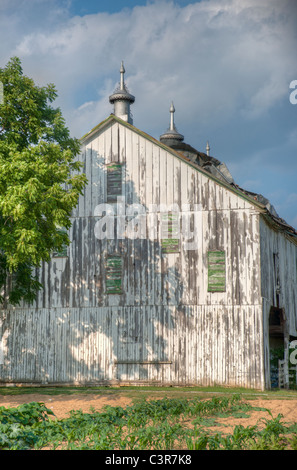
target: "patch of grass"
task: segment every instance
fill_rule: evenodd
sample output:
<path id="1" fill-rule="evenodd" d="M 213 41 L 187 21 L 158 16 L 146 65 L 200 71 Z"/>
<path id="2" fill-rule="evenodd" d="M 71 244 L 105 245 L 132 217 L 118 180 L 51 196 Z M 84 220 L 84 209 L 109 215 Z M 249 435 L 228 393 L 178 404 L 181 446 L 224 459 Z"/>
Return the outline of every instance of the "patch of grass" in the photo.
<path id="1" fill-rule="evenodd" d="M 27 394 L 56 395 L 73 395 L 82 394 L 95 393 L 101 394 L 106 392 L 111 393 L 118 393 L 119 389 L 106 388 L 100 387 L 96 387 L 92 388 L 88 387 L 46 387 L 38 386 L 40 387 L 10 386 L 5 387 L 0 387 L 0 395 L 11 396 Z"/>
<path id="2" fill-rule="evenodd" d="M 207 417 L 209 418 L 203 417 L 199 417 L 192 421 L 192 423 L 193 425 L 207 427 L 223 426 L 227 426 L 228 425 L 223 425 L 219 422 L 218 422 L 216 418 L 212 417 Z"/>
<path id="3" fill-rule="evenodd" d="M 230 415 L 234 418 L 249 418 L 250 416 L 250 415 L 244 412 L 237 411 L 237 412 L 230 413 L 232 414 Z"/>
<path id="4" fill-rule="evenodd" d="M 144 398 L 147 399 L 157 395 L 157 396 L 169 398 L 173 397 L 178 398 L 197 396 L 203 397 L 218 396 L 230 397 L 239 394 L 243 396 L 248 400 L 260 398 L 265 399 L 297 399 L 297 390 L 277 390 L 262 391 L 251 389 L 217 386 L 201 387 L 197 386 L 193 387 L 172 386 L 168 387 L 150 386 L 56 386 L 19 386 L 12 385 L 0 387 L 0 395 L 9 396 L 21 395 L 25 394 L 60 395 L 94 394 L 103 395 L 122 395 L 136 400 Z"/>
<path id="5" fill-rule="evenodd" d="M 278 390 L 262 391 L 250 389 L 213 386 L 214 387 L 180 387 L 176 386 L 170 387 L 148 386 L 26 386 L 7 386 L 5 387 L 0 387 L 0 395 L 8 396 L 37 394 L 54 396 L 63 395 L 69 396 L 83 394 L 92 394 L 100 396 L 105 395 L 109 395 L 115 397 L 120 396 L 124 396 L 135 401 L 141 401 L 142 399 L 163 398 L 187 398 L 191 399 L 194 395 L 202 398 L 217 397 L 231 397 L 239 394 L 250 402 L 254 399 L 279 399 L 284 400 L 297 399 L 297 390 Z"/>

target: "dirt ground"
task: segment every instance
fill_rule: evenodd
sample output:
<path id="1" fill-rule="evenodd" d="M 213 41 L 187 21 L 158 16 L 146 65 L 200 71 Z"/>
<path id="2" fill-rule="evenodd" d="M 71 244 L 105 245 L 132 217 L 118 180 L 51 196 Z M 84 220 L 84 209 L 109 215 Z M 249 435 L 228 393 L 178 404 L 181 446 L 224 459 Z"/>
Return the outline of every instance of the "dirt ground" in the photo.
<path id="1" fill-rule="evenodd" d="M 81 410 L 88 413 L 92 408 L 99 412 L 106 405 L 126 407 L 132 403 L 132 399 L 119 394 L 83 394 L 64 396 L 66 395 L 48 395 L 33 393 L 32 394 L 9 396 L 0 396 L 0 406 L 9 407 L 16 407 L 21 404 L 35 401 L 44 403 L 46 407 L 52 410 L 57 419 L 68 418 L 70 410 Z M 280 413 L 283 417 L 281 422 L 293 424 L 297 422 L 297 399 L 260 399 L 256 398 L 248 402 L 254 407 L 258 407 L 265 408 L 270 410 L 273 418 L 277 417 Z M 248 411 L 249 418 L 220 418 L 219 422 L 225 425 L 225 431 L 228 431 L 226 424 L 230 430 L 237 424 L 243 425 L 244 427 L 258 424 L 260 418 L 271 419 L 271 417 L 267 411 Z M 164 396 L 154 396 L 153 399 L 162 398 Z"/>
<path id="2" fill-rule="evenodd" d="M 120 406 L 125 407 L 132 403 L 132 400 L 128 398 L 106 394 L 107 395 L 90 394 L 68 395 L 70 396 L 60 395 L 49 395 L 34 393 L 26 395 L 8 396 L 0 396 L 0 406 L 11 407 L 16 407 L 20 404 L 34 402 L 40 402 L 44 403 L 46 407 L 52 410 L 57 419 L 68 418 L 70 410 L 81 410 L 84 412 L 90 412 L 90 408 L 100 411 L 105 405 L 116 406 Z"/>

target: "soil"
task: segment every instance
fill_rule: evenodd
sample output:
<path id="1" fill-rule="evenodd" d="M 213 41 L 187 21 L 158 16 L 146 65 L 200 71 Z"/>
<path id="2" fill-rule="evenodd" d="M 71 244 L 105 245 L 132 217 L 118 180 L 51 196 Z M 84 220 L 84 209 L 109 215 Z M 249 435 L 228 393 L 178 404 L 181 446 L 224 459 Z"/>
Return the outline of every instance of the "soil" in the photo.
<path id="1" fill-rule="evenodd" d="M 133 403 L 133 399 L 121 394 L 94 394 L 62 395 L 49 395 L 34 393 L 24 395 L 6 396 L 0 396 L 0 406 L 9 407 L 16 407 L 21 404 L 32 402 L 40 402 L 44 403 L 46 407 L 52 410 L 57 419 L 68 418 L 70 410 L 80 410 L 87 413 L 92 410 L 99 411 L 106 405 L 125 407 Z M 297 423 L 297 399 L 264 399 L 260 398 L 247 401 L 254 407 L 259 407 L 269 409 L 275 419 L 280 413 L 283 417 L 281 422 L 288 423 Z M 234 417 L 220 418 L 217 420 L 223 425 L 225 431 L 230 432 L 235 425 L 240 424 L 245 427 L 259 424 L 259 420 L 263 419 L 272 419 L 268 411 L 262 411 L 252 410 L 247 412 L 249 417 L 232 418 Z M 154 395 L 153 399 L 163 398 L 163 396 L 158 397 Z"/>
<path id="2" fill-rule="evenodd" d="M 52 410 L 57 419 L 61 419 L 69 417 L 69 412 L 72 410 L 80 410 L 87 414 L 92 409 L 99 412 L 105 405 L 116 406 L 120 406 L 125 407 L 132 403 L 131 399 L 120 396 L 110 395 L 86 394 L 72 395 L 66 396 L 62 394 L 53 396 L 44 394 L 32 393 L 32 394 L 12 396 L 0 396 L 0 406 L 11 407 L 16 407 L 23 403 L 38 402 L 44 403 L 46 407 Z"/>

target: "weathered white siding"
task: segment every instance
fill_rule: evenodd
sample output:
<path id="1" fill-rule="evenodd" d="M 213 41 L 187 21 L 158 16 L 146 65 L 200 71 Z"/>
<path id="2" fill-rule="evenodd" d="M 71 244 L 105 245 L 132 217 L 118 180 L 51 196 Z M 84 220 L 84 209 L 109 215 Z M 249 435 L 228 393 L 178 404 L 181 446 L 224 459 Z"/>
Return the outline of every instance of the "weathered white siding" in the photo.
<path id="1" fill-rule="evenodd" d="M 42 308 L 59 307 L 92 307 L 114 305 L 146 305 L 189 304 L 256 305 L 261 302 L 259 268 L 260 256 L 258 214 L 250 203 L 213 181 L 183 161 L 129 129 L 115 122 L 88 144 L 82 153 L 89 184 L 73 215 L 70 237 L 73 241 L 69 249 L 69 259 L 54 259 L 41 270 L 45 288 L 39 297 L 37 306 Z M 124 163 L 125 177 L 123 184 L 123 195 L 127 204 L 142 204 L 146 210 L 147 226 L 147 237 L 143 240 L 97 240 L 94 234 L 95 224 L 101 218 L 94 216 L 96 207 L 106 202 L 106 168 L 104 162 L 104 151 L 107 164 L 112 160 Z M 198 250 L 187 250 L 185 246 L 186 240 L 182 239 L 179 253 L 162 254 L 160 240 L 160 210 L 154 218 L 151 208 L 151 204 L 160 205 L 177 204 L 181 211 L 190 214 L 195 204 L 200 208 L 197 219 Z M 115 251 L 124 254 L 124 293 L 119 299 L 104 295 L 104 258 L 107 252 L 112 255 Z M 207 250 L 226 250 L 226 293 L 207 293 Z M 150 236 L 156 222 L 157 239 Z M 183 208 L 188 204 L 188 212 Z"/>
<path id="2" fill-rule="evenodd" d="M 5 333 L 4 364 L 0 366 L 0 377 L 2 381 L 74 383 L 128 382 L 174 384 L 222 384 L 264 388 L 262 302 L 260 278 L 260 244 L 259 215 L 253 204 L 207 176 L 152 139 L 115 119 L 103 126 L 86 141 L 81 156 L 89 183 L 73 214 L 70 236 L 72 240 L 67 258 L 56 258 L 41 268 L 39 276 L 44 286 L 34 306 L 6 310 L 1 313 L 0 336 Z M 98 205 L 106 202 L 106 163 L 119 162 L 124 165 L 123 195 L 127 204 L 137 203 L 145 206 L 147 221 L 147 235 L 146 239 L 98 240 L 94 234 L 95 225 L 100 219 L 95 210 Z M 152 204 L 177 204 L 184 213 L 192 211 L 195 204 L 199 207 L 197 228 L 199 248 L 186 251 L 183 237 L 178 253 L 162 253 L 160 239 L 160 211 L 154 220 Z M 226 291 L 211 293 L 207 291 L 208 273 L 207 255 L 209 250 L 224 250 L 226 257 Z M 106 295 L 105 290 L 105 256 L 114 253 L 122 254 L 124 263 L 122 295 Z M 152 236 L 152 228 L 156 228 L 156 237 Z"/>
<path id="3" fill-rule="evenodd" d="M 285 233 L 275 229 L 262 217 L 260 223 L 261 257 L 261 288 L 263 308 L 264 344 L 265 372 L 265 383 L 269 388 L 270 382 L 270 352 L 269 323 L 269 315 L 271 307 L 277 307 L 282 308 L 286 319 L 285 324 L 284 338 L 285 358 L 287 353 L 286 348 L 288 345 L 289 340 L 297 337 L 297 245 L 291 241 Z"/>
<path id="4" fill-rule="evenodd" d="M 19 382 L 91 384 L 97 383 L 147 383 L 185 385 L 201 384 L 206 385 L 218 384 L 262 388 L 263 370 L 261 344 L 261 308 L 249 306 L 241 307 L 202 306 L 162 307 L 153 306 L 136 308 L 128 307 L 81 308 L 65 309 L 51 309 L 7 311 L 1 323 L 0 334 L 4 331 L 11 330 L 4 342 L 5 361 L 1 368 L 1 380 Z"/>
<path id="5" fill-rule="evenodd" d="M 277 255 L 278 262 L 279 290 L 279 307 L 284 308 L 289 327 L 289 334 L 297 337 L 297 245 L 291 242 L 285 234 L 273 229 L 261 218 L 260 226 L 261 248 L 261 287 L 262 297 L 265 298 L 267 304 L 271 306 L 276 306 L 276 295 L 277 291 L 276 278 L 276 270 L 274 264 L 274 255 Z"/>

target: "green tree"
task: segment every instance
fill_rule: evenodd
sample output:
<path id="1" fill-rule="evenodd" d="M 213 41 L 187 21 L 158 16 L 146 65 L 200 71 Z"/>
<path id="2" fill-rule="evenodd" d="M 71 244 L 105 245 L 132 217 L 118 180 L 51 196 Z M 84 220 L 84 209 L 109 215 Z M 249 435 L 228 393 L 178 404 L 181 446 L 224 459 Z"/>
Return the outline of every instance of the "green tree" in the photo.
<path id="1" fill-rule="evenodd" d="M 24 75 L 20 59 L 14 56 L 4 68 L 0 68 L 0 80 L 3 85 L 3 99 L 0 105 L 0 280 L 1 302 L 5 301 L 3 292 L 7 292 L 9 303 L 16 304 L 22 299 L 28 302 L 32 302 L 41 286 L 34 272 L 42 261 L 49 261 L 52 251 L 61 249 L 64 244 L 69 244 L 68 234 L 60 231 L 59 226 L 68 229 L 71 225 L 70 216 L 86 183 L 86 177 L 81 172 L 81 165 L 76 158 L 80 150 L 79 140 L 71 138 L 59 108 L 55 108 L 51 105 L 57 96 L 56 90 L 53 84 L 42 87 L 37 86 L 32 79 Z"/>

